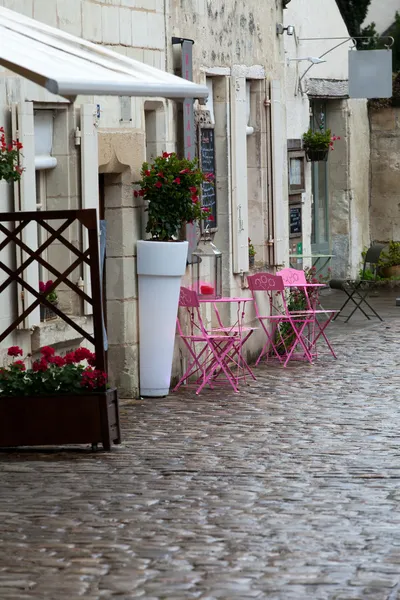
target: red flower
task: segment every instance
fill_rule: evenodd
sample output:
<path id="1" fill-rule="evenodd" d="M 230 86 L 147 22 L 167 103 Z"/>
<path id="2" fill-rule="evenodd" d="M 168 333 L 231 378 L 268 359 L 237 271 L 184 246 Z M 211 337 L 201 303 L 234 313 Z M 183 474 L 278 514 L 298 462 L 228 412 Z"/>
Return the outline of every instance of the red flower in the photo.
<path id="1" fill-rule="evenodd" d="M 197 187 L 191 186 L 190 188 L 189 186 L 189 191 L 190 191 L 192 195 L 196 195 L 197 193 Z"/>
<path id="2" fill-rule="evenodd" d="M 99 370 L 96 370 L 88 366 L 84 371 L 82 375 L 81 386 L 92 390 L 105 387 L 107 382 L 107 374 Z"/>
<path id="3" fill-rule="evenodd" d="M 74 352 L 75 358 L 75 362 L 80 362 L 84 360 L 91 359 L 92 357 L 92 353 L 89 349 L 85 348 L 79 348 Z"/>
<path id="4" fill-rule="evenodd" d="M 91 367 L 95 367 L 96 365 L 96 355 L 93 353 L 91 357 L 91 358 L 88 359 L 88 363 Z"/>
<path id="5" fill-rule="evenodd" d="M 144 173 L 145 176 L 149 176 L 151 175 L 151 171 L 150 170 L 146 170 Z"/>
<path id="6" fill-rule="evenodd" d="M 75 352 L 70 352 L 66 354 L 64 358 L 65 360 L 65 364 L 73 364 L 76 362 L 77 362 L 75 358 Z"/>
<path id="7" fill-rule="evenodd" d="M 18 368 L 19 370 L 24 371 L 26 370 L 26 367 L 23 361 L 19 360 L 18 360 L 13 363 L 13 366 Z"/>
<path id="8" fill-rule="evenodd" d="M 163 158 L 170 158 L 168 157 L 172 156 L 173 153 L 171 153 L 163 152 L 162 155 Z"/>
<path id="9" fill-rule="evenodd" d="M 45 285 L 45 292 L 47 293 L 52 285 L 53 285 L 53 281 L 51 280 L 49 280 Z"/>
<path id="10" fill-rule="evenodd" d="M 134 196 L 136 199 L 139 195 L 139 193 L 136 189 L 134 192 Z"/>
<path id="11" fill-rule="evenodd" d="M 138 195 L 142 197 L 143 197 L 145 192 L 143 191 L 145 190 L 139 190 Z"/>
<path id="12" fill-rule="evenodd" d="M 160 173 L 157 173 L 157 176 L 161 178 L 164 178 L 164 174 L 162 172 L 158 172 Z"/>
<path id="13" fill-rule="evenodd" d="M 4 133 L 4 127 L 0 127 L 0 132 Z"/>
<path id="14" fill-rule="evenodd" d="M 160 188 L 162 187 L 162 183 L 160 182 L 156 182 L 155 185 L 155 187 Z"/>
<path id="15" fill-rule="evenodd" d="M 212 180 L 214 177 L 215 176 L 211 173 L 205 173 L 204 176 L 206 180 Z"/>
<path id="16" fill-rule="evenodd" d="M 47 359 L 55 354 L 55 350 L 52 347 L 46 346 L 41 349 L 41 354 L 45 357 L 43 358 Z"/>
<path id="17" fill-rule="evenodd" d="M 62 367 L 66 364 L 65 362 L 65 358 L 64 358 L 60 356 L 51 356 L 48 358 L 48 362 L 57 366 L 58 367 Z"/>
<path id="18" fill-rule="evenodd" d="M 21 175 L 25 169 L 26 168 L 23 168 L 17 165 L 15 168 L 15 170 L 17 173 Z"/>
<path id="19" fill-rule="evenodd" d="M 18 141 L 15 141 L 14 144 L 17 150 L 21 150 L 23 148 L 23 144 Z"/>
<path id="20" fill-rule="evenodd" d="M 172 181 L 175 183 L 179 185 L 181 183 L 181 179 L 178 177 L 177 177 Z"/>
<path id="21" fill-rule="evenodd" d="M 11 152 L 13 149 L 13 145 L 11 144 L 9 144 L 7 150 L 8 148 L 8 152 Z"/>
<path id="22" fill-rule="evenodd" d="M 42 281 L 40 281 L 39 284 L 39 289 L 40 293 L 45 293 L 45 283 Z"/>
<path id="23" fill-rule="evenodd" d="M 44 359 L 46 358 L 41 358 L 41 359 L 34 362 L 32 367 L 34 372 L 43 372 L 47 370 L 48 368 L 48 362 Z"/>
<path id="24" fill-rule="evenodd" d="M 190 169 L 187 168 L 182 170 L 178 173 L 182 174 L 185 174 L 190 172 Z"/>
<path id="25" fill-rule="evenodd" d="M 16 357 L 17 356 L 23 356 L 23 350 L 18 346 L 13 346 L 8 348 L 8 356 Z"/>
<path id="26" fill-rule="evenodd" d="M 206 213 L 210 212 L 211 209 L 208 207 L 204 207 L 204 205 L 201 209 L 202 211 Z"/>
<path id="27" fill-rule="evenodd" d="M 215 220 L 213 216 L 214 215 L 209 215 L 208 218 L 209 221 L 213 222 Z"/>
<path id="28" fill-rule="evenodd" d="M 192 196 L 191 198 L 193 203 L 196 204 L 197 204 L 199 200 L 198 196 Z"/>

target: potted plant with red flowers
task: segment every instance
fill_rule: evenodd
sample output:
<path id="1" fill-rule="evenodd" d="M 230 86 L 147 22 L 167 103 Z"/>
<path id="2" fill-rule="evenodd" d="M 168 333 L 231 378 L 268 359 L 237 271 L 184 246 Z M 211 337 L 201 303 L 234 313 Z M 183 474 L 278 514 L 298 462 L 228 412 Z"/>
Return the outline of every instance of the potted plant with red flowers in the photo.
<path id="1" fill-rule="evenodd" d="M 202 183 L 209 180 L 210 176 L 202 172 L 197 161 L 180 158 L 174 153 L 163 153 L 150 164 L 145 162 L 142 167 L 139 188 L 134 191 L 135 197 L 142 196 L 145 202 L 148 219 L 146 230 L 150 235 L 150 240 L 140 240 L 137 244 L 137 271 L 139 279 L 140 379 L 140 392 L 142 396 L 164 396 L 168 394 L 171 375 L 176 324 L 181 278 L 185 271 L 187 262 L 188 242 L 180 241 L 186 224 L 210 219 L 210 209 L 201 206 L 199 196 Z"/>
<path id="2" fill-rule="evenodd" d="M 20 180 L 23 170 L 19 165 L 20 150 L 24 147 L 22 145 L 18 140 L 13 140 L 8 143 L 6 137 L 5 132 L 3 127 L 0 127 L 0 180 L 4 180 L 8 182 L 14 182 Z"/>
<path id="3" fill-rule="evenodd" d="M 312 131 L 310 128 L 305 134 L 304 132 L 302 139 L 304 148 L 306 153 L 306 158 L 308 162 L 313 162 L 326 161 L 330 150 L 334 150 L 334 142 L 340 140 L 340 137 L 332 134 L 330 129 L 318 131 Z"/>
<path id="4" fill-rule="evenodd" d="M 53 280 L 50 280 L 46 282 L 40 281 L 39 284 L 39 290 L 41 294 L 45 295 L 47 301 L 56 306 L 58 305 L 58 298 L 57 294 L 55 290 L 49 292 L 49 290 L 53 284 Z M 58 316 L 47 306 L 40 304 L 40 317 L 41 321 L 45 321 L 56 318 Z"/>
<path id="5" fill-rule="evenodd" d="M 29 365 L 26 360 L 21 360 L 24 351 L 17 346 L 8 348 L 9 364 L 0 370 L 0 447 L 75 444 L 91 443 L 94 450 L 101 441 L 104 449 L 109 450 L 112 443 L 120 443 L 120 429 L 117 391 L 107 387 L 107 374 L 95 368 L 95 355 L 86 348 L 80 348 L 63 356 L 57 355 L 52 347 L 44 347 L 41 351 L 41 357 Z"/>

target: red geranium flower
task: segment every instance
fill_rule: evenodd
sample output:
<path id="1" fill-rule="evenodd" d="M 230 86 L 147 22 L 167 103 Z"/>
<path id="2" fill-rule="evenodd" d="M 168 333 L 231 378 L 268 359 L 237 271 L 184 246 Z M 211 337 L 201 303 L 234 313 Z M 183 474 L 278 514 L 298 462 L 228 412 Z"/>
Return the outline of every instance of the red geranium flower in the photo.
<path id="1" fill-rule="evenodd" d="M 136 189 L 134 192 L 134 196 L 136 199 L 139 195 L 138 191 Z"/>
<path id="2" fill-rule="evenodd" d="M 47 359 L 55 354 L 55 350 L 52 347 L 46 346 L 41 349 L 41 354 Z"/>
<path id="3" fill-rule="evenodd" d="M 41 358 L 41 359 L 34 362 L 32 367 L 33 371 L 38 372 L 43 372 L 47 370 L 48 368 L 48 363 L 45 358 Z"/>
<path id="4" fill-rule="evenodd" d="M 75 358 L 75 352 L 69 352 L 65 355 L 64 360 L 65 358 L 65 364 L 73 364 L 76 362 L 77 362 Z"/>
<path id="5" fill-rule="evenodd" d="M 181 183 L 181 179 L 178 177 L 177 177 L 172 181 L 175 183 L 179 185 Z"/>
<path id="6" fill-rule="evenodd" d="M 85 360 L 91 359 L 92 357 L 92 353 L 89 349 L 85 348 L 79 348 L 74 352 L 75 357 L 75 361 L 78 362 Z"/>
<path id="7" fill-rule="evenodd" d="M 16 357 L 17 356 L 23 356 L 23 350 L 18 346 L 13 346 L 8 348 L 8 356 Z"/>
<path id="8" fill-rule="evenodd" d="M 178 173 L 182 174 L 185 174 L 190 172 L 190 169 L 187 168 L 182 170 Z"/>
<path id="9" fill-rule="evenodd" d="M 26 369 L 26 367 L 23 361 L 19 360 L 18 360 L 13 363 L 13 366 L 18 368 L 22 371 L 25 371 Z"/>
<path id="10" fill-rule="evenodd" d="M 64 358 L 60 356 L 51 356 L 48 358 L 48 362 L 57 366 L 58 367 L 63 367 L 65 364 L 65 358 Z"/>
<path id="11" fill-rule="evenodd" d="M 162 183 L 160 182 L 156 182 L 155 185 L 155 187 L 160 188 L 162 187 Z"/>
<path id="12" fill-rule="evenodd" d="M 190 188 L 189 186 L 189 191 L 194 195 L 198 194 L 197 193 L 197 188 L 193 186 L 191 186 Z"/>
<path id="13" fill-rule="evenodd" d="M 145 176 L 149 176 L 151 175 L 151 171 L 150 170 L 146 170 L 144 173 Z"/>
<path id="14" fill-rule="evenodd" d="M 171 153 L 163 152 L 162 155 L 163 158 L 168 158 L 173 154 Z"/>
<path id="15" fill-rule="evenodd" d="M 196 204 L 197 204 L 199 200 L 198 196 L 192 196 L 191 198 L 193 203 Z"/>

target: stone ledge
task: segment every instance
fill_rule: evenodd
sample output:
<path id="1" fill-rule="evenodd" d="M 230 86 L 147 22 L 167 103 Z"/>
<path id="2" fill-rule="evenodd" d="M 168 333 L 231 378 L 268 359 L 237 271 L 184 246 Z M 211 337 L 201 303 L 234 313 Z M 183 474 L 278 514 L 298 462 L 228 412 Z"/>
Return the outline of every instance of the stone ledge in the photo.
<path id="1" fill-rule="evenodd" d="M 63 347 L 73 347 L 78 346 L 83 342 L 84 338 L 62 319 L 58 318 L 51 321 L 44 322 L 39 325 L 34 327 L 31 342 L 32 353 L 38 352 L 43 346 L 51 346 L 59 349 Z M 89 333 L 93 332 L 92 317 L 75 317 L 71 316 L 70 318 L 84 330 Z"/>

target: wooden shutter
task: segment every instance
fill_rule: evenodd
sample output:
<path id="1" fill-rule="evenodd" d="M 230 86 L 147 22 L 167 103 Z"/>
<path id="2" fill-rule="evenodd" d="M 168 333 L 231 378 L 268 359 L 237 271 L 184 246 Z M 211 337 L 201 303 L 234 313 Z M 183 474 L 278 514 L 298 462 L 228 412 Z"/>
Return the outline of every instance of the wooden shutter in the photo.
<path id="1" fill-rule="evenodd" d="M 34 124 L 34 114 L 32 101 L 12 104 L 12 138 L 20 141 L 23 145 L 20 157 L 20 163 L 24 170 L 20 181 L 14 184 L 14 211 L 36 211 L 36 188 L 35 165 Z M 36 222 L 31 222 L 24 229 L 21 234 L 23 242 L 34 251 L 38 249 L 38 235 Z M 39 271 L 37 262 L 33 261 L 22 273 L 22 278 L 36 290 L 39 290 Z M 17 284 L 18 306 L 18 314 L 22 313 L 36 298 L 21 286 Z M 40 323 L 40 311 L 39 306 L 27 316 L 20 328 L 28 329 Z M 19 248 L 16 248 L 16 263 L 18 268 L 29 256 Z"/>
<path id="2" fill-rule="evenodd" d="M 232 197 L 232 215 L 233 273 L 247 272 L 249 268 L 248 241 L 248 193 L 247 170 L 247 137 L 246 133 L 247 123 L 246 79 L 242 77 L 231 77 L 231 161 Z"/>
<path id="3" fill-rule="evenodd" d="M 99 212 L 99 194 L 98 171 L 98 139 L 95 115 L 96 113 L 96 106 L 89 104 L 84 104 L 80 106 L 81 126 L 81 187 L 82 208 L 94 208 Z M 85 264 L 83 276 L 85 293 L 91 296 L 91 287 L 90 270 L 89 265 Z M 87 248 L 88 241 L 86 228 L 83 228 L 83 247 Z M 91 305 L 85 302 L 84 310 L 85 314 L 92 314 L 92 309 Z"/>

